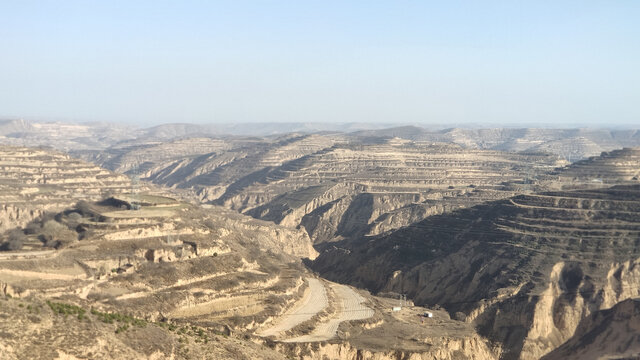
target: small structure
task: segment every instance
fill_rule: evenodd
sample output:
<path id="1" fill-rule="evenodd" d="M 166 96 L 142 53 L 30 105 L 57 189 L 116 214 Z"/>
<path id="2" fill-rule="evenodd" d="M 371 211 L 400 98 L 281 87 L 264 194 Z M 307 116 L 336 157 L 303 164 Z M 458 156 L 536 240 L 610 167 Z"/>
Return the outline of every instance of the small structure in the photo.
<path id="1" fill-rule="evenodd" d="M 430 318 L 434 317 L 433 316 L 433 313 L 429 312 L 424 312 L 423 315 L 423 317 Z"/>
<path id="2" fill-rule="evenodd" d="M 396 306 L 391 309 L 395 312 L 396 311 L 399 311 L 403 308 L 400 306 Z"/>

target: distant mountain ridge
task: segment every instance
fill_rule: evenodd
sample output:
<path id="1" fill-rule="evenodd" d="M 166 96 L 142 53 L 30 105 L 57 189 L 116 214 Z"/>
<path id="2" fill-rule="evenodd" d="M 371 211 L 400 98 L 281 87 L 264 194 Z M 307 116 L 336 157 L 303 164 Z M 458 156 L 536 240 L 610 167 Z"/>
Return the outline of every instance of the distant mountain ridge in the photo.
<path id="1" fill-rule="evenodd" d="M 396 137 L 416 141 L 441 142 L 453 143 L 472 148 L 487 149 L 507 151 L 543 151 L 553 153 L 571 161 L 575 161 L 592 156 L 596 156 L 603 152 L 625 147 L 640 146 L 640 130 L 612 130 L 581 128 L 569 129 L 525 128 L 485 128 L 481 129 L 459 128 L 453 128 L 435 131 L 431 131 L 415 126 L 403 126 L 379 130 L 366 130 L 349 133 L 353 136 L 363 138 L 383 138 Z"/>
<path id="2" fill-rule="evenodd" d="M 602 152 L 627 147 L 640 146 L 640 130 L 635 129 L 543 128 L 519 128 L 507 127 L 501 128 L 459 127 L 445 128 L 432 126 L 408 125 L 398 126 L 392 123 L 316 123 L 312 122 L 197 124 L 187 123 L 168 123 L 145 128 L 105 122 L 91 123 L 37 122 L 19 119 L 0 120 L 0 143 L 23 146 L 49 146 L 63 151 L 80 150 L 104 150 L 125 143 L 138 144 L 198 137 L 226 138 L 232 136 L 245 136 L 267 138 L 293 133 L 304 134 L 340 134 L 355 141 L 366 142 L 379 142 L 385 139 L 396 138 L 421 142 L 431 142 L 453 143 L 470 148 L 509 151 L 543 151 L 558 155 L 570 161 L 574 161 L 598 155 Z"/>

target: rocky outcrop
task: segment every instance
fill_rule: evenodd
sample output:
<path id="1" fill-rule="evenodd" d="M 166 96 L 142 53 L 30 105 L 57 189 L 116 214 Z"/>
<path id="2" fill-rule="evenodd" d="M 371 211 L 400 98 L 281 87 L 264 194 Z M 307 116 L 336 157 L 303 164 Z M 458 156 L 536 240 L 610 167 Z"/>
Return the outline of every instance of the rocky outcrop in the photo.
<path id="1" fill-rule="evenodd" d="M 621 302 L 609 309 L 596 311 L 583 319 L 579 324 L 573 336 L 557 349 L 542 358 L 546 360 L 563 359 L 583 359 L 587 360 L 607 358 L 630 359 L 640 357 L 640 301 L 636 299 L 630 299 Z"/>

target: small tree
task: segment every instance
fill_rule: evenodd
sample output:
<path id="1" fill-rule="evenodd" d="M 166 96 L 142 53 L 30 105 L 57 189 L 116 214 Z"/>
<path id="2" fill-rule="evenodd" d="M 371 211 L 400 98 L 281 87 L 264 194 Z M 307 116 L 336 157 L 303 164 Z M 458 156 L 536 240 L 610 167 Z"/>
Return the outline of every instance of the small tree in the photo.
<path id="1" fill-rule="evenodd" d="M 4 251 L 18 250 L 22 249 L 23 245 L 27 238 L 22 230 L 15 229 L 9 232 L 8 240 L 1 245 L 0 244 L 0 249 Z"/>
<path id="2" fill-rule="evenodd" d="M 92 211 L 91 206 L 87 201 L 81 200 L 76 204 L 76 208 L 84 217 L 88 217 L 92 216 L 94 212 Z"/>
<path id="3" fill-rule="evenodd" d="M 44 242 L 45 246 L 50 247 L 59 248 L 73 241 L 77 240 L 77 234 L 73 231 L 70 230 L 65 226 L 59 223 L 54 220 L 47 220 L 42 226 L 41 234 L 39 239 Z"/>
<path id="4" fill-rule="evenodd" d="M 28 234 L 37 234 L 39 233 L 41 229 L 41 225 L 38 221 L 34 220 L 35 221 L 31 221 L 25 228 L 25 233 Z"/>

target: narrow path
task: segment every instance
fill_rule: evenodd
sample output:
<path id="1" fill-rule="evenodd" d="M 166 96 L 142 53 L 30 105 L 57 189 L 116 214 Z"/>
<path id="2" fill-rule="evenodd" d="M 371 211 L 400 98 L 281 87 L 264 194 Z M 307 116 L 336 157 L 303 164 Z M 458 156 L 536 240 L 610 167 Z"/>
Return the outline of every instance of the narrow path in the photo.
<path id="1" fill-rule="evenodd" d="M 269 274 L 252 269 L 245 270 L 239 269 L 239 271 L 215 273 L 188 279 L 180 279 L 174 284 L 158 287 L 151 289 L 140 291 L 122 294 L 114 298 L 117 300 L 123 300 L 144 297 L 160 292 L 186 286 L 220 277 L 247 272 L 260 275 L 267 275 Z M 272 282 L 279 280 L 279 276 L 274 276 L 276 277 L 269 278 L 265 281 Z"/>
<path id="2" fill-rule="evenodd" d="M 60 252 L 60 250 L 38 250 L 34 251 L 10 252 L 0 253 L 0 260 L 20 260 L 36 258 L 44 258 L 57 256 Z"/>
<path id="3" fill-rule="evenodd" d="M 284 342 L 313 342 L 329 340 L 335 336 L 337 332 L 339 324 L 346 321 L 365 319 L 371 317 L 374 313 L 372 309 L 362 304 L 365 300 L 363 297 L 352 289 L 344 285 L 334 284 L 332 286 L 339 300 L 340 309 L 338 313 L 328 321 L 321 324 L 310 334 L 290 339 L 284 340 Z"/>
<path id="4" fill-rule="evenodd" d="M 325 308 L 328 304 L 328 302 L 325 288 L 323 284 L 320 280 L 312 278 L 306 278 L 309 284 L 309 288 L 305 293 L 304 297 L 297 303 L 293 309 L 289 310 L 286 314 L 282 316 L 279 322 L 272 327 L 258 333 L 261 336 L 272 336 L 291 329 L 296 326 L 310 319 Z"/>

